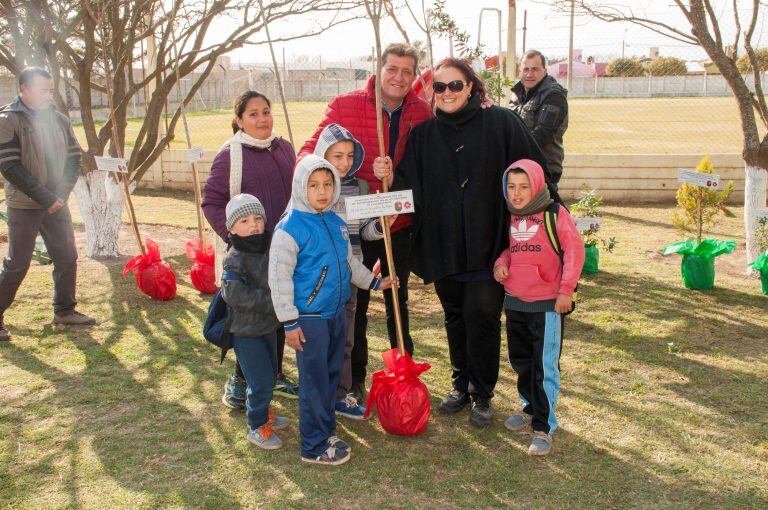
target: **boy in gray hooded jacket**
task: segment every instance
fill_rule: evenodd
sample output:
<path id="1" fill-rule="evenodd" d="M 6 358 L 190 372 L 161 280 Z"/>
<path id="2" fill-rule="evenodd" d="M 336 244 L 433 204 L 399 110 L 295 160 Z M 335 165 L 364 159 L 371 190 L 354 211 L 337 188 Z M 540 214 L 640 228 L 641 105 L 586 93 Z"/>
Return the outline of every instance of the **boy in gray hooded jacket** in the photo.
<path id="1" fill-rule="evenodd" d="M 319 136 L 314 154 L 333 164 L 340 177 L 340 198 L 332 210 L 348 225 L 352 254 L 362 262 L 361 240 L 372 241 L 383 239 L 383 232 L 380 220 L 376 218 L 361 221 L 349 219 L 346 214 L 345 198 L 370 194 L 369 182 L 354 177 L 364 161 L 364 147 L 347 129 L 337 124 L 333 123 L 325 127 Z M 364 419 L 365 409 L 361 400 L 362 396 L 351 393 L 352 381 L 351 353 L 354 346 L 355 334 L 355 320 L 357 301 L 357 288 L 351 287 L 350 298 L 345 307 L 346 313 L 346 341 L 342 368 L 339 385 L 337 389 L 335 411 L 337 415 L 359 420 Z"/>
<path id="2" fill-rule="evenodd" d="M 331 465 L 341 464 L 350 459 L 350 447 L 334 435 L 336 396 L 346 340 L 345 305 L 350 298 L 350 281 L 357 286 L 376 290 L 390 288 L 390 279 L 376 278 L 352 253 L 348 225 L 332 210 L 340 197 L 340 179 L 334 165 L 312 153 L 302 159 L 294 171 L 291 204 L 274 231 L 269 260 L 269 283 L 275 312 L 286 333 L 286 343 L 295 349 L 299 374 L 299 399 L 301 446 L 301 458 L 304 462 Z"/>

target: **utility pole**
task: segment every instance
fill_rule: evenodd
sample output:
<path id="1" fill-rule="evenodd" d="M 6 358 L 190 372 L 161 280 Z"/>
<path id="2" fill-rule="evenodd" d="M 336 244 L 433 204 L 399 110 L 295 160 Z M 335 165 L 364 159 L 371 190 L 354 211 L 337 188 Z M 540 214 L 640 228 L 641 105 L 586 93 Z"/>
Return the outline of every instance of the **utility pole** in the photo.
<path id="1" fill-rule="evenodd" d="M 517 81 L 516 50 L 516 0 L 508 0 L 508 14 L 507 59 L 506 75 L 509 80 L 514 83 Z M 505 95 L 508 100 L 511 98 L 511 89 L 505 91 Z"/>
<path id="2" fill-rule="evenodd" d="M 627 30 L 628 29 L 625 29 L 622 38 L 622 43 L 621 58 L 624 58 L 625 56 L 625 41 Z"/>
<path id="3" fill-rule="evenodd" d="M 569 47 L 568 63 L 567 72 L 567 89 L 570 93 L 572 90 L 573 61 L 574 42 L 573 44 L 574 34 L 574 0 L 571 0 L 570 19 Z"/>
<path id="4" fill-rule="evenodd" d="M 524 10 L 524 19 L 523 30 L 522 50 L 521 54 L 524 55 L 526 51 L 526 46 L 527 24 L 527 10 L 528 9 Z"/>

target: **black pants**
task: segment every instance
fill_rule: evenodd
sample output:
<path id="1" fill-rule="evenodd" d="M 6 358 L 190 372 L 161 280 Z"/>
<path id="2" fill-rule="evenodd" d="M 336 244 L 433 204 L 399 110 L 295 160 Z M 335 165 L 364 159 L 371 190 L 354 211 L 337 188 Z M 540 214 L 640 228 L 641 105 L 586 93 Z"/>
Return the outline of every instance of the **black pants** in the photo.
<path id="1" fill-rule="evenodd" d="M 522 312 L 505 310 L 509 361 L 518 376 L 517 388 L 523 404 L 523 412 L 533 415 L 532 430 L 552 434 L 556 428 L 555 408 L 559 394 L 560 381 L 559 360 L 561 352 L 563 317 L 555 312 Z"/>
<path id="2" fill-rule="evenodd" d="M 405 347 L 409 354 L 413 355 L 413 342 L 409 331 L 408 294 L 408 281 L 410 273 L 410 256 L 411 240 L 410 227 L 391 234 L 393 254 L 396 271 L 400 284 L 398 291 L 398 299 L 400 307 L 403 334 Z M 368 307 L 370 300 L 370 290 L 359 289 L 357 297 L 357 308 L 355 318 L 355 341 L 351 356 L 352 375 L 353 383 L 364 383 L 366 376 L 366 368 L 368 363 L 367 316 Z M 389 276 L 389 272 L 383 239 L 378 241 L 362 241 L 363 262 L 366 267 L 372 269 L 377 260 L 381 260 L 381 272 L 384 277 Z M 386 290 L 384 294 L 387 328 L 391 348 L 397 347 L 397 338 L 392 295 L 392 291 Z"/>
<path id="3" fill-rule="evenodd" d="M 283 361 L 285 345 L 285 333 L 283 327 L 281 327 L 276 330 L 276 346 L 277 370 L 275 376 L 277 379 L 283 375 Z M 245 377 L 239 362 L 236 357 L 235 374 L 244 379 Z"/>
<path id="4" fill-rule="evenodd" d="M 53 263 L 53 273 L 54 287 L 53 306 L 55 314 L 65 314 L 74 310 L 77 303 L 75 297 L 76 290 L 77 252 L 69 207 L 65 205 L 54 214 L 48 214 L 46 210 L 38 209 L 23 209 L 8 207 L 8 252 L 3 262 L 3 266 L 0 272 L 0 318 L 15 299 L 16 294 L 30 266 L 38 233 L 42 236 L 47 250 Z"/>
<path id="5" fill-rule="evenodd" d="M 492 398 L 499 372 L 501 329 L 500 317 L 504 299 L 504 291 L 502 286 L 493 280 L 473 282 L 460 282 L 448 279 L 443 279 L 435 282 L 435 289 L 444 310 L 446 331 L 451 365 L 453 370 L 452 379 L 454 389 L 483 398 Z"/>

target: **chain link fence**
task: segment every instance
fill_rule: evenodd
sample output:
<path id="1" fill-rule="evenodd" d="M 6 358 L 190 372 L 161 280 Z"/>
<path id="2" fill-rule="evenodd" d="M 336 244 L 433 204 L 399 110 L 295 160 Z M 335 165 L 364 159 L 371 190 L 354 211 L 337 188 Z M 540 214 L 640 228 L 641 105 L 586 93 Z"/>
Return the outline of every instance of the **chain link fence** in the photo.
<path id="1" fill-rule="evenodd" d="M 565 137 L 566 151 L 573 154 L 708 154 L 741 153 L 742 143 L 739 114 L 731 92 L 725 80 L 697 46 L 663 46 L 651 37 L 646 41 L 618 44 L 611 52 L 609 43 L 598 38 L 593 47 L 575 49 L 569 95 L 569 127 Z M 272 99 L 276 132 L 288 139 L 288 131 L 273 67 L 268 64 L 250 64 L 216 68 L 196 93 L 188 108 L 193 145 L 216 150 L 231 136 L 232 101 L 241 92 L 254 88 Z M 369 61 L 330 62 L 319 56 L 281 64 L 280 69 L 295 146 L 299 148 L 314 131 L 322 117 L 328 102 L 333 96 L 364 87 L 374 65 Z M 567 49 L 561 40 L 537 48 L 546 55 L 548 72 L 567 88 Z M 128 141 L 137 133 L 143 118 L 143 96 L 139 93 L 129 107 Z M 9 102 L 16 93 L 15 77 L 0 75 L 0 100 Z M 97 118 L 104 120 L 108 114 L 104 94 L 95 93 L 93 99 Z M 76 94 L 69 93 L 70 115 L 75 123 L 80 120 Z M 167 111 L 172 114 L 180 99 L 175 89 L 169 98 Z M 181 94 L 185 95 L 196 79 L 194 75 L 181 80 Z M 171 148 L 184 148 L 186 144 L 179 128 Z M 764 89 L 768 88 L 768 74 L 764 71 L 761 78 Z"/>

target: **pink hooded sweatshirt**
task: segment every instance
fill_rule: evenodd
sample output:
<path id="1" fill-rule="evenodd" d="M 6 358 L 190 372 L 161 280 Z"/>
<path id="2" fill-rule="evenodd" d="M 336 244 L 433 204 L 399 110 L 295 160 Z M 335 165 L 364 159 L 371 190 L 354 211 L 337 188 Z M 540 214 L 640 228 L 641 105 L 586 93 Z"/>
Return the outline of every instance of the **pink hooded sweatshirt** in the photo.
<path id="1" fill-rule="evenodd" d="M 583 242 L 572 217 L 563 206 L 558 210 L 557 231 L 563 253 L 563 263 L 555 251 L 546 233 L 544 211 L 526 216 L 511 215 L 509 246 L 495 262 L 494 266 L 503 265 L 509 269 L 509 276 L 503 283 L 506 293 L 526 302 L 532 302 L 556 299 L 558 294 L 572 296 L 579 279 L 585 258 L 585 254 Z M 512 168 L 523 169 L 529 177 L 533 198 L 546 185 L 543 171 L 539 164 L 531 160 L 524 159 L 514 162 L 505 172 L 503 178 L 503 194 L 507 200 L 507 176 Z"/>

